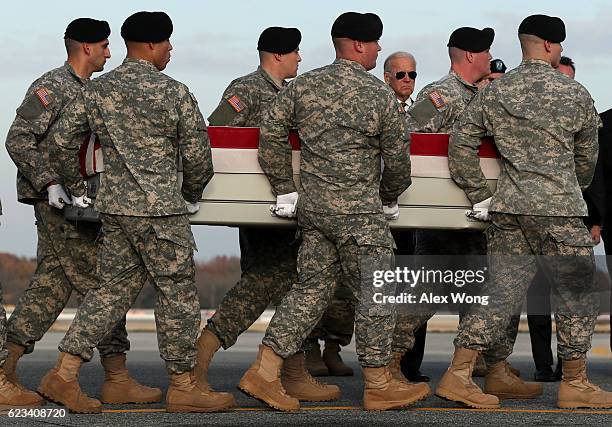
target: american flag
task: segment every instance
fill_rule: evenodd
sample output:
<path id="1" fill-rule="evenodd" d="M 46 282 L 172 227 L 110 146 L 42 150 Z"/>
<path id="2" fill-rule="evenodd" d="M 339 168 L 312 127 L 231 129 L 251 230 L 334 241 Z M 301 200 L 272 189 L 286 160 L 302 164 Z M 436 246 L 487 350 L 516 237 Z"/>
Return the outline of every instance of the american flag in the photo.
<path id="1" fill-rule="evenodd" d="M 444 100 L 443 99 L 440 94 L 436 91 L 433 91 L 429 96 L 430 99 L 436 108 L 442 108 L 445 104 Z"/>
<path id="2" fill-rule="evenodd" d="M 50 96 L 47 91 L 44 87 L 43 87 L 36 90 L 35 93 L 38 98 L 42 104 L 45 108 L 51 103 L 51 99 Z"/>
<path id="3" fill-rule="evenodd" d="M 233 108 L 236 112 L 240 112 L 246 107 L 238 97 L 235 95 L 228 99 L 228 101 Z"/>

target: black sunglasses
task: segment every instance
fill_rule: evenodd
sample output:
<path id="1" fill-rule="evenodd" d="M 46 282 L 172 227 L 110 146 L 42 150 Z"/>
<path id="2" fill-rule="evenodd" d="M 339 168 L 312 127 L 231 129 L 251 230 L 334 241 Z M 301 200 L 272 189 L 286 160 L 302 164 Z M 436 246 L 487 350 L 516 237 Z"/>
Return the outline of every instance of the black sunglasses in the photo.
<path id="1" fill-rule="evenodd" d="M 404 78 L 407 74 L 410 79 L 415 80 L 417 76 L 417 72 L 415 71 L 400 71 L 395 74 L 395 76 L 396 80 L 400 80 Z"/>

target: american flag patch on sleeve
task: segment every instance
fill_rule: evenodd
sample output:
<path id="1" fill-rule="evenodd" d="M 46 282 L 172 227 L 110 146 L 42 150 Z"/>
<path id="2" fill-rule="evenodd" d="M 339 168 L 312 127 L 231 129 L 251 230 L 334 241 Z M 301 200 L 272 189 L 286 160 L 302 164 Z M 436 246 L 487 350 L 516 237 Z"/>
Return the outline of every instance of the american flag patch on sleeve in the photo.
<path id="1" fill-rule="evenodd" d="M 45 108 L 49 106 L 50 105 L 52 101 L 50 96 L 46 89 L 43 86 L 35 91 L 35 94 L 38 98 L 41 103 Z"/>
<path id="2" fill-rule="evenodd" d="M 228 102 L 236 112 L 240 112 L 246 108 L 246 107 L 242 101 L 235 95 L 228 99 Z"/>
<path id="3" fill-rule="evenodd" d="M 442 97 L 437 91 L 434 91 L 429 94 L 429 98 L 433 104 L 437 109 L 444 107 L 445 103 Z"/>

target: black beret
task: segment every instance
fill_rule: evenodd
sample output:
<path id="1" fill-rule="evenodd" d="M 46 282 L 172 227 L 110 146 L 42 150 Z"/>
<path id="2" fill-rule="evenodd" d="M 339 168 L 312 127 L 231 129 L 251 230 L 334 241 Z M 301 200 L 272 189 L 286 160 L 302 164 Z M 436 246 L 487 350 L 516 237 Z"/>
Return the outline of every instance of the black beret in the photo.
<path id="1" fill-rule="evenodd" d="M 482 52 L 490 48 L 493 42 L 494 36 L 495 34 L 493 29 L 488 27 L 481 30 L 470 27 L 462 27 L 453 31 L 448 42 L 447 47 L 455 47 L 469 52 L 476 53 Z"/>
<path id="2" fill-rule="evenodd" d="M 66 27 L 64 38 L 73 40 L 84 43 L 96 43 L 107 39 L 111 32 L 108 22 L 87 18 L 77 18 L 68 24 L 67 29 Z"/>
<path id="3" fill-rule="evenodd" d="M 493 73 L 505 73 L 507 69 L 506 65 L 504 63 L 501 59 L 493 59 L 490 63 L 490 72 Z"/>
<path id="4" fill-rule="evenodd" d="M 518 34 L 525 34 L 534 35 L 544 40 L 554 43 L 560 43 L 564 41 L 566 37 L 566 34 L 564 22 L 559 18 L 545 15 L 531 15 L 523 20 L 520 25 L 518 30 Z"/>
<path id="5" fill-rule="evenodd" d="M 173 25 L 169 16 L 163 12 L 152 12 L 142 11 L 133 14 L 126 19 L 121 28 L 121 35 L 123 39 L 127 41 L 151 43 L 158 43 L 169 39 L 173 31 Z"/>
<path id="6" fill-rule="evenodd" d="M 365 42 L 377 41 L 381 37 L 383 29 L 383 24 L 378 15 L 371 13 L 346 12 L 340 15 L 335 21 L 332 26 L 331 33 L 332 38 L 348 38 L 354 40 Z"/>
<path id="7" fill-rule="evenodd" d="M 261 34 L 258 41 L 257 50 L 262 51 L 279 54 L 286 54 L 298 49 L 301 39 L 301 33 L 297 28 L 269 27 L 264 30 Z"/>

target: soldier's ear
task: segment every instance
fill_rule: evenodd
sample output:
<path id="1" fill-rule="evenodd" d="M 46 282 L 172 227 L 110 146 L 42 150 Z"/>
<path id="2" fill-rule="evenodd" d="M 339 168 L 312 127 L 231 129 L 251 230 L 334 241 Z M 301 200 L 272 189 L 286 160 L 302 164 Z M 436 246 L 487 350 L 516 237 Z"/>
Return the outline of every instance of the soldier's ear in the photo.
<path id="1" fill-rule="evenodd" d="M 355 40 L 353 40 L 353 47 L 355 51 L 359 53 L 363 53 L 364 51 L 364 46 L 363 42 Z"/>
<path id="2" fill-rule="evenodd" d="M 273 55 L 274 59 L 278 62 L 281 62 L 282 60 L 283 55 L 282 54 L 274 53 Z"/>
<path id="3" fill-rule="evenodd" d="M 390 82 L 391 78 L 390 73 L 385 71 L 384 74 L 384 80 L 386 84 L 390 84 Z"/>
<path id="4" fill-rule="evenodd" d="M 81 46 L 83 53 L 87 56 L 89 56 L 91 53 L 91 46 L 87 43 L 83 42 L 82 44 L 81 42 Z"/>
<path id="5" fill-rule="evenodd" d="M 472 52 L 466 51 L 465 53 L 467 61 L 470 63 L 473 63 L 474 61 L 474 54 Z"/>
<path id="6" fill-rule="evenodd" d="M 545 40 L 544 41 L 544 47 L 546 52 L 549 53 L 552 51 L 551 43 L 549 41 Z"/>

